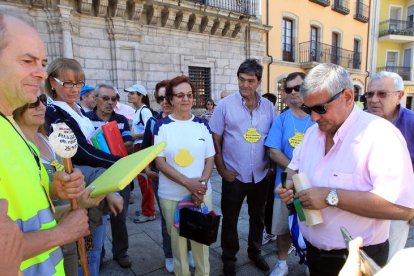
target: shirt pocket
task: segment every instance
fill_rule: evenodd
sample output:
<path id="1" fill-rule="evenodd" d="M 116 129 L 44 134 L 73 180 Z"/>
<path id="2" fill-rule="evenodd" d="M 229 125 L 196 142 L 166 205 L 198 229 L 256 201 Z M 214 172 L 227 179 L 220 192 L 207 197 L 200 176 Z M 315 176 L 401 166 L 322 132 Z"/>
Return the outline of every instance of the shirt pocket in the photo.
<path id="1" fill-rule="evenodd" d="M 338 171 L 332 171 L 332 172 L 329 177 L 328 182 L 330 188 L 337 188 L 341 189 L 350 190 L 354 188 L 355 186 L 355 178 L 354 180 L 355 175 L 351 173 L 346 173 Z"/>

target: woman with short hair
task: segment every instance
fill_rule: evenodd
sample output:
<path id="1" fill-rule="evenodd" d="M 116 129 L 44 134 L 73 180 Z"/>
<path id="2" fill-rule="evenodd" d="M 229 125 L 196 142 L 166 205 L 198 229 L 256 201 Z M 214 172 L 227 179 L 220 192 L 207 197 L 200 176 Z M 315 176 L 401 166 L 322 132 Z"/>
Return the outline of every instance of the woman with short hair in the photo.
<path id="1" fill-rule="evenodd" d="M 159 179 L 158 195 L 160 199 L 161 206 L 166 222 L 168 232 L 171 237 L 171 244 L 175 265 L 174 271 L 176 275 L 190 275 L 187 251 L 187 239 L 179 236 L 178 230 L 174 225 L 174 217 L 177 205 L 182 201 L 190 200 L 199 207 L 203 202 L 211 211 L 212 207 L 212 189 L 209 179 L 212 173 L 215 153 L 211 132 L 206 121 L 194 116 L 191 112 L 193 104 L 194 88 L 189 78 L 185 76 L 179 76 L 169 81 L 166 90 L 166 99 L 172 108 L 172 113 L 163 119 L 158 120 L 154 132 L 154 143 L 166 142 L 167 146 L 156 159 L 156 165 L 160 172 Z M 195 264 L 195 275 L 209 275 L 210 271 L 209 260 L 209 247 L 191 240 L 192 253 Z"/>
<path id="2" fill-rule="evenodd" d="M 81 90 L 85 85 L 85 74 L 80 64 L 76 60 L 67 58 L 59 58 L 52 61 L 47 69 L 48 77 L 45 83 L 45 89 L 47 94 L 53 99 L 53 103 L 49 104 L 46 109 L 46 124 L 49 131 L 52 124 L 63 122 L 72 130 L 76 137 L 78 144 L 78 148 L 76 154 L 71 158 L 75 165 L 81 165 L 96 168 L 108 168 L 122 157 L 106 153 L 96 148 L 87 142 L 87 140 L 95 129 L 92 123 L 86 115 L 82 108 L 77 104 Z M 93 239 L 93 248 L 88 252 L 91 275 L 98 275 L 101 255 L 105 235 L 106 215 L 102 217 L 103 213 L 100 211 L 93 216 L 89 216 L 91 225 L 92 220 L 96 227 L 92 233 Z M 115 215 L 119 214 L 123 208 L 123 200 L 121 196 L 117 194 L 111 194 L 107 196 L 113 204 L 111 204 L 111 213 Z"/>

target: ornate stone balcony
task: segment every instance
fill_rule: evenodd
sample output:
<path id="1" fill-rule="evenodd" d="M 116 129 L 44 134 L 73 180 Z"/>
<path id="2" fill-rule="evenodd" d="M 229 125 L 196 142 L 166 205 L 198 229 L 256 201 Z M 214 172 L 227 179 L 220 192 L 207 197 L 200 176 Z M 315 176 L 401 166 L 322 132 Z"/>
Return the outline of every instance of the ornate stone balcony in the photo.
<path id="1" fill-rule="evenodd" d="M 56 0 L 49 1 L 45 0 L 31 0 L 29 4 L 27 0 L 7 0 L 10 2 L 34 6 L 49 9 L 59 9 L 58 6 L 68 8 L 72 8 L 74 12 L 81 14 L 112 19 L 116 21 L 118 19 L 124 19 L 130 21 L 137 21 L 141 24 L 151 25 L 214 35 L 231 37 L 235 38 L 243 29 L 248 23 L 261 25 L 257 20 L 256 16 L 258 6 L 255 0 L 248 1 L 234 0 Z"/>

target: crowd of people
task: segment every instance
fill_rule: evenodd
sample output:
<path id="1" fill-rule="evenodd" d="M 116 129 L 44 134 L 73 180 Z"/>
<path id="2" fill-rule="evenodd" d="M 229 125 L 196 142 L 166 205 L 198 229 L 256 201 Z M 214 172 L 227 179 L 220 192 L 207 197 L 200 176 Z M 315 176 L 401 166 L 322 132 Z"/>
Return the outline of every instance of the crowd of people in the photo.
<path id="1" fill-rule="evenodd" d="M 158 82 L 153 96 L 161 108 L 159 114 L 151 108 L 147 88 L 140 83 L 124 89 L 131 106 L 120 103 L 120 92 L 110 84 L 87 85 L 85 73 L 80 63 L 74 59 L 58 58 L 46 64 L 45 46 L 30 20 L 17 14 L 10 14 L 0 10 L 0 64 L 3 69 L 0 79 L 0 125 L 3 134 L 0 140 L 0 275 L 83 275 L 75 241 L 85 238 L 90 275 L 98 275 L 105 251 L 104 244 L 107 222 L 111 225 L 113 257 L 122 268 L 129 268 L 133 261 L 128 255 L 129 242 L 126 220 L 133 182 L 121 191 L 91 198 L 92 182 L 123 156 L 100 150 L 90 142 L 90 137 L 106 123 L 115 121 L 128 155 L 165 141 L 167 146 L 138 177 L 142 200 L 141 213 L 136 212 L 135 223 L 144 223 L 155 219 L 155 201 L 158 205 L 166 270 L 177 275 L 191 275 L 190 267 L 195 268 L 195 275 L 210 275 L 209 246 L 180 236 L 176 218 L 178 208 L 184 203 L 213 210 L 213 196 L 210 178 L 215 167 L 222 179 L 221 207 L 222 217 L 221 239 L 223 275 L 236 275 L 237 254 L 240 248 L 237 227 L 242 203 L 247 200 L 249 219 L 247 254 L 257 268 L 274 276 L 286 276 L 289 272 L 287 258 L 294 238 L 291 231 L 300 232 L 304 242 L 305 260 L 309 275 L 360 275 L 358 252 L 360 246 L 380 267 L 389 273 L 398 266 L 392 264 L 406 244 L 410 222 L 414 216 L 414 113 L 400 105 L 405 90 L 402 78 L 397 73 L 381 72 L 371 76 L 365 94 L 367 110 L 363 110 L 354 103 L 354 86 L 349 73 L 342 67 L 332 64 L 319 64 L 306 75 L 301 72 L 291 72 L 283 82 L 281 96 L 286 108 L 279 113 L 275 109 L 276 98 L 273 94 L 259 95 L 263 68 L 256 59 L 248 59 L 241 63 L 236 74 L 240 91 L 228 95 L 224 90 L 217 104 L 211 99 L 205 99 L 205 111 L 199 117 L 193 114 L 195 89 L 189 76 L 180 76 Z M 53 124 L 65 122 L 77 138 L 78 148 L 72 159 L 74 167 L 73 172 L 65 172 L 64 162 L 48 140 Z M 324 222 L 314 225 L 301 222 L 294 230 L 288 220 L 301 208 L 320 211 Z M 278 259 L 272 270 L 260 251 L 263 243 L 270 239 L 277 239 Z M 296 191 L 292 176 L 298 173 L 307 174 L 311 188 Z M 353 237 L 361 237 L 347 246 L 339 227 L 347 228 Z M 70 208 L 74 200 L 79 208 Z"/>

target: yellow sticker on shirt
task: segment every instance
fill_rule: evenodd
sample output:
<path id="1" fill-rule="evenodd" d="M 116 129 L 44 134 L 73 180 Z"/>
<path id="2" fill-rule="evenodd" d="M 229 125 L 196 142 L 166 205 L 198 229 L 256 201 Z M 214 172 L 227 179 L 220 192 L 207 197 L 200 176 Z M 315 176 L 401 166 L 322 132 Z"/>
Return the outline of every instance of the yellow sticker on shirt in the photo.
<path id="1" fill-rule="evenodd" d="M 256 143 L 261 139 L 261 135 L 257 130 L 256 128 L 248 128 L 247 132 L 243 135 L 243 136 L 247 142 L 252 143 Z"/>
<path id="2" fill-rule="evenodd" d="M 289 144 L 294 148 L 296 148 L 302 141 L 304 137 L 304 133 L 300 132 L 294 132 L 294 137 L 293 135 L 290 139 L 289 137 Z"/>
<path id="3" fill-rule="evenodd" d="M 194 157 L 190 154 L 189 150 L 185 149 L 180 149 L 177 155 L 175 155 L 174 160 L 178 166 L 179 165 L 181 167 L 186 167 L 192 164 L 194 160 Z"/>

